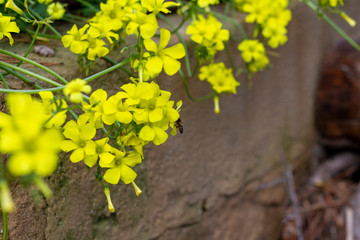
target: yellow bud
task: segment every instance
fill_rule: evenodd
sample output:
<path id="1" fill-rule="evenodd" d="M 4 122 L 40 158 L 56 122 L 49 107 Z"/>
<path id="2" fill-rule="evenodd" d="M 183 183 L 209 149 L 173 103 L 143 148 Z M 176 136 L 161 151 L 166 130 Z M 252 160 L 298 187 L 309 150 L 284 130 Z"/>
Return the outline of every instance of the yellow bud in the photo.
<path id="1" fill-rule="evenodd" d="M 11 9 L 20 15 L 24 15 L 24 12 L 12 1 L 14 0 L 8 0 L 5 6 L 6 8 L 10 8 Z"/>
<path id="2" fill-rule="evenodd" d="M 348 24 L 352 27 L 354 27 L 356 25 L 356 21 L 347 15 L 346 13 L 342 12 L 340 13 L 342 14 L 340 14 L 343 19 L 348 22 Z"/>
<path id="3" fill-rule="evenodd" d="M 136 195 L 139 196 L 142 192 L 142 190 L 138 187 L 134 181 L 133 180 L 132 184 L 134 188 Z"/>
<path id="4" fill-rule="evenodd" d="M 215 114 L 219 114 L 220 112 L 219 102 L 219 98 L 217 94 L 215 94 L 213 98 L 214 102 L 214 110 Z"/>
<path id="5" fill-rule="evenodd" d="M 107 199 L 108 203 L 109 212 L 115 212 L 115 209 L 112 203 L 111 197 L 110 195 L 110 191 L 108 187 L 106 185 L 104 188 L 104 192 Z"/>
<path id="6" fill-rule="evenodd" d="M 3 211 L 7 212 L 11 212 L 13 211 L 15 207 L 11 197 L 10 190 L 9 192 L 8 186 L 6 182 L 2 180 L 0 183 L 0 197 L 1 207 Z"/>

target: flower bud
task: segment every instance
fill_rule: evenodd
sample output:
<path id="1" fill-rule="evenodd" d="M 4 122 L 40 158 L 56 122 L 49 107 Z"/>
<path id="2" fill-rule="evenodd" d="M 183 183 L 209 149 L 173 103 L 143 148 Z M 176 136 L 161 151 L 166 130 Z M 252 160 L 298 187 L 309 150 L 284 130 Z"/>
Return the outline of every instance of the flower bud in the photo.
<path id="1" fill-rule="evenodd" d="M 112 203 L 111 197 L 110 195 L 110 191 L 108 187 L 106 185 L 104 188 L 104 192 L 107 199 L 108 203 L 109 212 L 115 212 L 115 209 Z"/>
<path id="2" fill-rule="evenodd" d="M 142 190 L 138 187 L 134 181 L 133 180 L 132 184 L 134 188 L 136 195 L 139 196 L 142 192 Z"/>
<path id="3" fill-rule="evenodd" d="M 0 180 L 0 197 L 1 207 L 3 211 L 8 212 L 12 212 L 14 209 L 14 204 L 7 184 L 6 181 L 2 180 L 1 182 Z"/>
<path id="4" fill-rule="evenodd" d="M 20 15 L 24 15 L 24 12 L 12 1 L 14 0 L 8 0 L 5 6 L 6 8 L 10 8 L 11 9 Z"/>
<path id="5" fill-rule="evenodd" d="M 356 25 L 356 21 L 347 15 L 346 13 L 342 12 L 341 11 L 340 16 L 346 21 L 347 21 L 348 24 L 352 27 L 354 27 Z"/>
<path id="6" fill-rule="evenodd" d="M 214 110 L 215 114 L 219 114 L 220 112 L 219 102 L 219 98 L 217 94 L 216 93 L 213 97 L 214 103 Z"/>

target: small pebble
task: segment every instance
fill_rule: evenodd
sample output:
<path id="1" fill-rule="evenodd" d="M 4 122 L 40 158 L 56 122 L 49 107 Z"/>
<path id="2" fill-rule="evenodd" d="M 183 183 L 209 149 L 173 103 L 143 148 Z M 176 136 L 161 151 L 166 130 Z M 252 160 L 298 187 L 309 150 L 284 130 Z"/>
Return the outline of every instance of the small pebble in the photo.
<path id="1" fill-rule="evenodd" d="M 37 45 L 39 46 L 35 46 L 34 49 L 35 53 L 37 53 L 42 56 L 47 57 L 54 57 L 55 55 L 55 51 L 51 48 L 47 46 L 43 45 Z"/>

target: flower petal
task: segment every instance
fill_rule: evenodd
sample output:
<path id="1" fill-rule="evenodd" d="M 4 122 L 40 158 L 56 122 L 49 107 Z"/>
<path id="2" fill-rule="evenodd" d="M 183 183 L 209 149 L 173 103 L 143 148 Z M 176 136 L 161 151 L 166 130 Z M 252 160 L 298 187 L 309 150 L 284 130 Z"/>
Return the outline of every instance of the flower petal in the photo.
<path id="1" fill-rule="evenodd" d="M 117 184 L 119 182 L 121 174 L 121 171 L 119 167 L 115 167 L 115 168 L 108 169 L 105 173 L 104 176 L 104 180 L 108 182 L 109 183 L 113 184 Z"/>
<path id="2" fill-rule="evenodd" d="M 167 75 L 171 76 L 175 74 L 180 68 L 181 67 L 181 63 L 173 58 L 167 56 L 163 56 L 164 70 Z"/>
<path id="3" fill-rule="evenodd" d="M 140 130 L 139 135 L 140 138 L 146 141 L 150 141 L 154 139 L 155 137 L 155 133 L 153 129 L 148 125 L 145 126 Z"/>
<path id="4" fill-rule="evenodd" d="M 136 179 L 137 175 L 136 172 L 129 167 L 125 165 L 122 165 L 120 166 L 121 170 L 121 180 L 126 184 L 128 184 L 132 182 Z"/>
<path id="5" fill-rule="evenodd" d="M 84 150 L 83 148 L 79 148 L 77 149 L 71 154 L 70 159 L 71 161 L 75 163 L 80 161 L 83 160 L 84 156 Z"/>

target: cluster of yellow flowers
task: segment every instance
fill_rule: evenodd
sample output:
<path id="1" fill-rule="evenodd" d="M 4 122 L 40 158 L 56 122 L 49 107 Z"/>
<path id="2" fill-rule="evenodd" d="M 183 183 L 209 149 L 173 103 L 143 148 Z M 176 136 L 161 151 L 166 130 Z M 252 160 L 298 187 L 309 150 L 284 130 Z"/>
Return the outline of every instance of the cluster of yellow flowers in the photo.
<path id="1" fill-rule="evenodd" d="M 147 40 L 151 39 L 155 34 L 158 28 L 156 16 L 159 12 L 168 13 L 171 11 L 166 8 L 173 6 L 177 6 L 179 4 L 172 2 L 168 2 L 153 0 L 142 0 L 141 3 L 137 0 L 109 0 L 105 3 L 100 3 L 100 10 L 96 15 L 96 16 L 89 20 L 89 25 L 86 25 L 79 30 L 75 24 L 67 35 L 63 36 L 62 41 L 65 47 L 70 47 L 71 51 L 77 54 L 86 54 L 88 59 L 93 61 L 97 57 L 104 57 L 109 51 L 104 40 L 105 38 L 111 45 L 115 43 L 114 40 L 119 40 L 119 35 L 123 36 L 135 34 L 139 38 Z"/>
<path id="2" fill-rule="evenodd" d="M 200 60 L 209 60 L 213 59 L 216 53 L 224 49 L 224 42 L 229 41 L 229 30 L 225 29 L 222 29 L 222 24 L 215 17 L 210 14 L 207 19 L 202 15 L 198 15 L 196 20 L 193 21 L 188 27 L 185 34 L 191 35 L 191 39 L 198 44 L 203 47 L 204 51 L 200 50 L 197 55 Z"/>
<path id="3" fill-rule="evenodd" d="M 236 94 L 236 87 L 240 85 L 240 83 L 236 81 L 232 73 L 232 69 L 226 69 L 225 64 L 222 62 L 214 64 L 211 64 L 207 66 L 202 66 L 200 69 L 199 79 L 203 81 L 206 79 L 211 85 L 215 92 L 213 99 L 214 99 L 215 111 L 214 109 L 215 114 L 220 112 L 218 95 L 222 93 L 231 93 Z"/>
<path id="4" fill-rule="evenodd" d="M 245 21 L 248 23 L 254 23 L 258 26 L 255 30 L 254 34 L 255 36 L 260 32 L 267 41 L 268 45 L 272 48 L 276 48 L 280 45 L 287 43 L 287 26 L 292 17 L 291 12 L 288 8 L 288 0 L 237 0 L 236 3 L 239 10 L 247 14 Z M 257 40 L 245 40 L 237 46 L 241 52 L 244 60 L 251 72 L 256 72 L 268 66 L 269 60 L 265 52 L 265 48 L 263 44 Z"/>
<path id="5" fill-rule="evenodd" d="M 64 140 L 61 145 L 61 149 L 66 152 L 72 151 L 70 160 L 75 163 L 83 160 L 88 167 L 92 167 L 98 162 L 99 166 L 107 169 L 102 179 L 112 184 L 117 184 L 120 180 L 127 184 L 132 183 L 138 196 L 141 192 L 134 181 L 138 174 L 131 168 L 142 162 L 143 156 L 143 147 L 150 142 L 159 145 L 165 142 L 168 137 L 166 131 L 170 126 L 172 129 L 172 136 L 176 134 L 175 122 L 179 119 L 179 113 L 181 105 L 181 101 L 177 103 L 177 108 L 174 110 L 174 101 L 170 101 L 171 92 L 161 90 L 157 84 L 153 82 L 149 83 L 144 82 L 139 84 L 131 83 L 123 85 L 121 91 L 107 99 L 107 92 L 102 89 L 98 89 L 91 94 L 89 103 L 82 101 L 82 108 L 85 112 L 79 116 L 78 121 L 71 120 L 65 124 L 63 134 L 69 140 Z M 77 88 L 71 87 L 63 89 L 71 97 L 69 98 L 79 100 L 71 95 L 77 96 L 79 92 L 86 90 L 87 86 L 84 81 L 80 79 L 76 79 L 66 86 L 70 86 L 77 82 Z M 109 130 L 106 137 L 99 140 L 93 140 L 96 134 L 96 130 L 105 127 Z M 109 211 L 115 211 L 111 201 L 109 201 Z M 110 194 L 109 189 L 105 189 L 105 194 Z M 111 138 L 113 147 L 108 143 Z M 80 84 L 81 80 L 84 84 Z"/>

